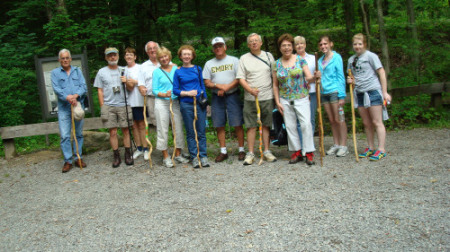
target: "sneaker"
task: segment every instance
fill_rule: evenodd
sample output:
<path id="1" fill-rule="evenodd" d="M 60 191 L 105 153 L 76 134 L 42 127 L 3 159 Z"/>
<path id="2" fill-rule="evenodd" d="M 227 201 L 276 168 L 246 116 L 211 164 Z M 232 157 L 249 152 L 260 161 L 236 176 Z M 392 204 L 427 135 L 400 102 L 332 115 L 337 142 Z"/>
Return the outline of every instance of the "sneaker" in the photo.
<path id="1" fill-rule="evenodd" d="M 200 168 L 200 166 L 199 161 L 197 157 L 194 157 L 193 161 L 192 159 L 192 164 L 193 168 L 198 169 L 196 168 Z"/>
<path id="2" fill-rule="evenodd" d="M 228 159 L 228 154 L 225 154 L 221 153 L 216 157 L 215 162 L 218 163 L 222 162 L 227 159 Z"/>
<path id="3" fill-rule="evenodd" d="M 244 161 L 246 156 L 246 153 L 244 151 L 240 151 L 242 152 L 239 152 L 238 159 L 240 161 Z"/>
<path id="4" fill-rule="evenodd" d="M 334 145 L 330 147 L 330 148 L 326 153 L 326 155 L 332 155 L 337 154 L 335 153 L 339 150 L 339 146 L 335 144 Z"/>
<path id="5" fill-rule="evenodd" d="M 189 160 L 190 158 L 190 154 L 188 153 L 181 153 L 181 156 Z"/>
<path id="6" fill-rule="evenodd" d="M 290 158 L 289 164 L 293 164 L 297 163 L 301 161 L 303 161 L 303 157 L 302 154 L 301 149 L 291 155 L 291 160 Z"/>
<path id="7" fill-rule="evenodd" d="M 201 157 L 200 160 L 203 168 L 204 167 L 210 167 L 210 165 L 207 157 Z"/>
<path id="8" fill-rule="evenodd" d="M 253 154 L 254 153 L 248 152 L 245 157 L 243 165 L 251 165 L 253 163 L 255 155 Z"/>
<path id="9" fill-rule="evenodd" d="M 370 161 L 378 161 L 385 157 L 386 157 L 386 153 L 384 152 L 379 151 L 381 150 L 377 150 L 374 154 L 369 157 Z"/>
<path id="10" fill-rule="evenodd" d="M 273 162 L 277 161 L 276 157 L 272 154 L 270 150 L 266 150 L 268 151 L 263 152 L 264 158 L 269 162 Z"/>
<path id="11" fill-rule="evenodd" d="M 148 150 L 144 151 L 144 155 L 143 153 L 144 157 L 144 160 L 148 161 L 149 159 L 149 151 Z"/>
<path id="12" fill-rule="evenodd" d="M 314 157 L 314 153 L 312 152 L 308 152 L 310 153 L 306 153 L 306 163 L 309 165 L 313 165 L 315 164 Z"/>
<path id="13" fill-rule="evenodd" d="M 189 162 L 189 159 L 184 158 L 182 155 L 178 155 L 180 156 L 176 156 L 174 159 L 176 162 L 184 164 Z"/>
<path id="14" fill-rule="evenodd" d="M 374 152 L 374 151 L 368 148 L 366 148 L 364 152 L 360 154 L 359 155 L 360 158 L 366 158 L 371 156 Z"/>
<path id="15" fill-rule="evenodd" d="M 170 156 L 166 158 L 163 160 L 163 162 L 164 166 L 168 168 L 172 168 L 174 166 Z"/>
<path id="16" fill-rule="evenodd" d="M 349 153 L 348 148 L 347 146 L 340 146 L 340 147 L 336 153 L 336 156 L 339 157 L 344 157 Z"/>
<path id="17" fill-rule="evenodd" d="M 133 159 L 136 159 L 143 154 L 144 154 L 144 152 L 139 150 L 136 150 L 133 155 Z"/>

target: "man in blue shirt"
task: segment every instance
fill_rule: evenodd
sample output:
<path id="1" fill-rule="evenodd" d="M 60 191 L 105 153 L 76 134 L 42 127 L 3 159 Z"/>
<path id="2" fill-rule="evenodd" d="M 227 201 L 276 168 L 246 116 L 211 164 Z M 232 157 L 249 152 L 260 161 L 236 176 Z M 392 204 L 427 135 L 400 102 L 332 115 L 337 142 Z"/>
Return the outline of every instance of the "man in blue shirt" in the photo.
<path id="1" fill-rule="evenodd" d="M 54 91 L 58 98 L 58 120 L 61 139 L 61 143 L 60 143 L 64 158 L 63 173 L 70 171 L 73 161 L 76 166 L 80 166 L 78 160 L 72 160 L 72 158 L 76 152 L 76 146 L 74 141 L 73 145 L 73 153 L 70 138 L 71 140 L 71 130 L 72 126 L 71 115 L 71 106 L 76 105 L 79 100 L 84 109 L 84 100 L 87 90 L 86 83 L 83 74 L 79 68 L 71 65 L 72 60 L 70 51 L 66 49 L 62 49 L 58 55 L 61 66 L 51 71 L 51 80 Z M 84 120 L 75 121 L 75 130 L 78 143 L 78 153 L 82 159 L 82 155 L 83 137 L 82 132 Z M 86 162 L 85 164 L 81 158 L 81 162 L 82 167 L 87 167 Z"/>

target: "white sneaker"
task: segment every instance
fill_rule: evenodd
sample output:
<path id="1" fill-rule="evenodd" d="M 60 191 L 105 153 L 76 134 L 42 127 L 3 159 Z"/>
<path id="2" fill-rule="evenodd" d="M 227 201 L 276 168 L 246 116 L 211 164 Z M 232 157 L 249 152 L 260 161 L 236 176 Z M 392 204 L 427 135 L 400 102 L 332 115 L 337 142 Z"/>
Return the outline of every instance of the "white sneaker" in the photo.
<path id="1" fill-rule="evenodd" d="M 340 148 L 338 145 L 334 144 L 333 147 L 332 145 L 328 151 L 326 151 L 326 155 L 332 155 L 336 154 L 336 153 Z"/>
<path id="2" fill-rule="evenodd" d="M 143 154 L 143 151 L 136 150 L 133 155 L 133 159 L 137 159 L 139 156 Z"/>
<path id="3" fill-rule="evenodd" d="M 168 168 L 172 168 L 174 166 L 170 156 L 165 159 L 163 161 L 164 166 Z"/>
<path id="4" fill-rule="evenodd" d="M 201 157 L 200 160 L 202 167 L 210 167 L 210 165 L 207 157 Z"/>
<path id="5" fill-rule="evenodd" d="M 347 155 L 349 153 L 348 148 L 347 146 L 340 146 L 338 151 L 336 152 L 336 156 L 339 157 L 343 157 Z"/>
<path id="6" fill-rule="evenodd" d="M 270 150 L 266 150 L 268 151 L 263 152 L 264 158 L 269 162 L 273 162 L 277 161 L 277 158 L 272 154 Z"/>
<path id="7" fill-rule="evenodd" d="M 146 150 L 143 155 L 144 155 L 144 160 L 148 161 L 149 159 L 149 152 L 150 151 Z"/>
<path id="8" fill-rule="evenodd" d="M 255 155 L 253 153 L 249 152 L 246 155 L 243 165 L 251 165 L 253 163 Z"/>
<path id="9" fill-rule="evenodd" d="M 173 159 L 176 161 L 176 162 L 184 164 L 189 162 L 189 160 L 185 158 L 181 155 L 177 156 Z"/>

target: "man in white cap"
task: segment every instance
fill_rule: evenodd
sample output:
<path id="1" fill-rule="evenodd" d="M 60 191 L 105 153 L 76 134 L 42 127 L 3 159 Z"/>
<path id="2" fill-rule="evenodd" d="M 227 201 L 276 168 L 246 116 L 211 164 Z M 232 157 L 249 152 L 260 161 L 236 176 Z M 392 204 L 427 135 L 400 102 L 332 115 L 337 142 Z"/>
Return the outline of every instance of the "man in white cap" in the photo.
<path id="1" fill-rule="evenodd" d="M 75 141 L 72 148 L 70 139 L 72 126 L 71 115 L 71 105 L 75 106 L 79 100 L 84 108 L 84 100 L 86 96 L 87 89 L 85 80 L 81 70 L 77 67 L 71 65 L 72 60 L 70 51 L 66 49 L 61 49 L 58 55 L 58 61 L 62 65 L 51 72 L 51 80 L 54 91 L 58 98 L 58 119 L 61 141 L 60 143 L 64 158 L 64 164 L 62 170 L 63 173 L 70 171 L 73 163 L 77 166 L 79 166 L 78 159 L 72 162 L 72 158 L 76 151 L 76 145 Z M 75 129 L 78 146 L 78 154 L 82 157 L 83 136 L 82 132 L 84 121 L 80 120 L 81 121 L 75 121 Z M 86 163 L 81 159 L 81 163 L 82 167 L 87 167 Z"/>
<path id="2" fill-rule="evenodd" d="M 239 148 L 238 160 L 243 161 L 245 157 L 244 142 L 243 120 L 242 103 L 240 97 L 239 81 L 236 78 L 237 70 L 239 66 L 239 60 L 235 57 L 227 55 L 226 51 L 227 49 L 224 39 L 221 37 L 217 37 L 212 40 L 213 51 L 216 57 L 206 62 L 203 71 L 203 76 L 206 87 L 212 90 L 212 114 L 213 125 L 216 129 L 220 147 L 220 154 L 216 157 L 215 162 L 221 162 L 227 159 L 228 156 L 225 139 L 225 126 L 228 119 L 228 124 L 235 128 L 235 132 L 238 140 Z"/>
<path id="3" fill-rule="evenodd" d="M 120 157 L 117 133 L 118 128 L 122 128 L 124 147 L 125 145 L 125 163 L 130 166 L 134 163 L 131 156 L 130 141 L 130 133 L 128 127 L 128 123 L 132 124 L 132 109 L 125 102 L 125 90 L 120 80 L 121 73 L 118 66 L 119 52 L 116 48 L 110 47 L 105 50 L 105 58 L 108 63 L 108 65 L 100 69 L 97 74 L 95 79 L 94 86 L 98 88 L 98 97 L 101 108 L 101 117 L 104 127 L 109 129 L 110 137 L 110 143 L 114 153 L 114 160 L 112 165 L 114 169 L 119 166 L 121 162 L 121 158 Z"/>

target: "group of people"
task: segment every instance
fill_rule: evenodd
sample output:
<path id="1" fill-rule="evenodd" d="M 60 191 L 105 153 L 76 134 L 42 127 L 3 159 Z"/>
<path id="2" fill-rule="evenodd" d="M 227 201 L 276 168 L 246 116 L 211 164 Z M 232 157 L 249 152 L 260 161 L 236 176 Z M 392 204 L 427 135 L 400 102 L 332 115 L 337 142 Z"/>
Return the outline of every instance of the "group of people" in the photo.
<path id="1" fill-rule="evenodd" d="M 317 106 L 316 91 L 320 93 L 323 106 L 330 121 L 334 143 L 326 153 L 342 157 L 348 154 L 346 123 L 340 117 L 345 100 L 346 83 L 355 83 L 355 102 L 363 121 L 369 146 L 358 156 L 378 160 L 386 156 L 385 145 L 385 130 L 382 118 L 382 107 L 384 99 L 390 102 L 391 98 L 387 92 L 385 72 L 377 55 L 367 50 L 366 37 L 357 33 L 353 38 L 353 48 L 356 54 L 349 59 L 347 68 L 352 71 L 354 79 L 350 76 L 345 79 L 342 57 L 333 49 L 333 43 L 329 36 L 321 36 L 318 45 L 323 55 L 316 65 L 314 56 L 306 53 L 306 41 L 304 37 L 284 34 L 279 37 L 277 45 L 283 57 L 275 60 L 271 53 L 262 50 L 262 40 L 260 35 L 253 33 L 247 37 L 247 44 L 250 51 L 239 58 L 228 55 L 225 40 L 221 37 L 214 38 L 211 43 L 215 57 L 207 62 L 203 68 L 192 63 L 196 56 L 195 49 L 189 45 L 182 45 L 176 53 L 183 65 L 177 66 L 172 63 L 172 52 L 150 40 L 144 47 L 149 59 L 141 65 L 136 64 L 136 51 L 132 48 L 126 48 L 124 58 L 128 65 L 124 68 L 118 66 L 119 51 L 113 47 L 105 49 L 105 60 L 109 63 L 98 71 L 93 86 L 98 88 L 98 97 L 101 108 L 101 117 L 104 127 L 109 129 L 110 143 L 113 150 L 113 167 L 118 167 L 121 163 L 117 133 L 118 127 L 122 130 L 125 149 L 124 161 L 128 165 L 133 165 L 133 160 L 142 155 L 146 161 L 150 158 L 149 145 L 146 135 L 147 123 L 155 125 L 157 134 L 156 149 L 162 152 L 164 166 L 173 168 L 174 162 L 183 163 L 191 162 L 194 168 L 210 167 L 207 155 L 206 126 L 207 88 L 211 90 L 211 114 L 213 125 L 216 129 L 220 151 L 214 162 L 222 162 L 228 158 L 225 133 L 226 124 L 234 128 L 238 144 L 238 158 L 245 165 L 251 165 L 255 159 L 255 144 L 258 127 L 262 138 L 260 146 L 264 159 L 270 163 L 277 160 L 270 150 L 270 129 L 272 125 L 272 115 L 275 107 L 282 114 L 288 135 L 288 148 L 292 153 L 289 163 L 294 164 L 306 159 L 308 165 L 314 165 L 314 144 L 315 114 Z M 78 166 L 87 166 L 82 160 L 82 121 L 74 123 L 81 162 L 75 160 L 70 141 L 70 107 L 86 97 L 86 82 L 78 68 L 70 65 L 71 59 L 70 52 L 64 49 L 59 52 L 60 67 L 52 71 L 52 83 L 58 98 L 59 111 L 58 115 L 61 135 L 61 146 L 64 156 L 63 172 L 69 171 L 73 163 Z M 169 125 L 173 128 L 174 155 L 169 155 Z M 129 128 L 132 123 L 137 150 L 132 154 Z M 182 156 L 185 141 L 183 128 L 185 129 L 189 158 Z M 243 123 L 247 130 L 247 152 L 245 152 Z M 321 90 L 316 90 L 314 82 L 321 79 Z M 378 148 L 374 144 L 374 130 L 378 137 Z M 242 102 L 239 85 L 244 91 L 244 99 Z"/>

